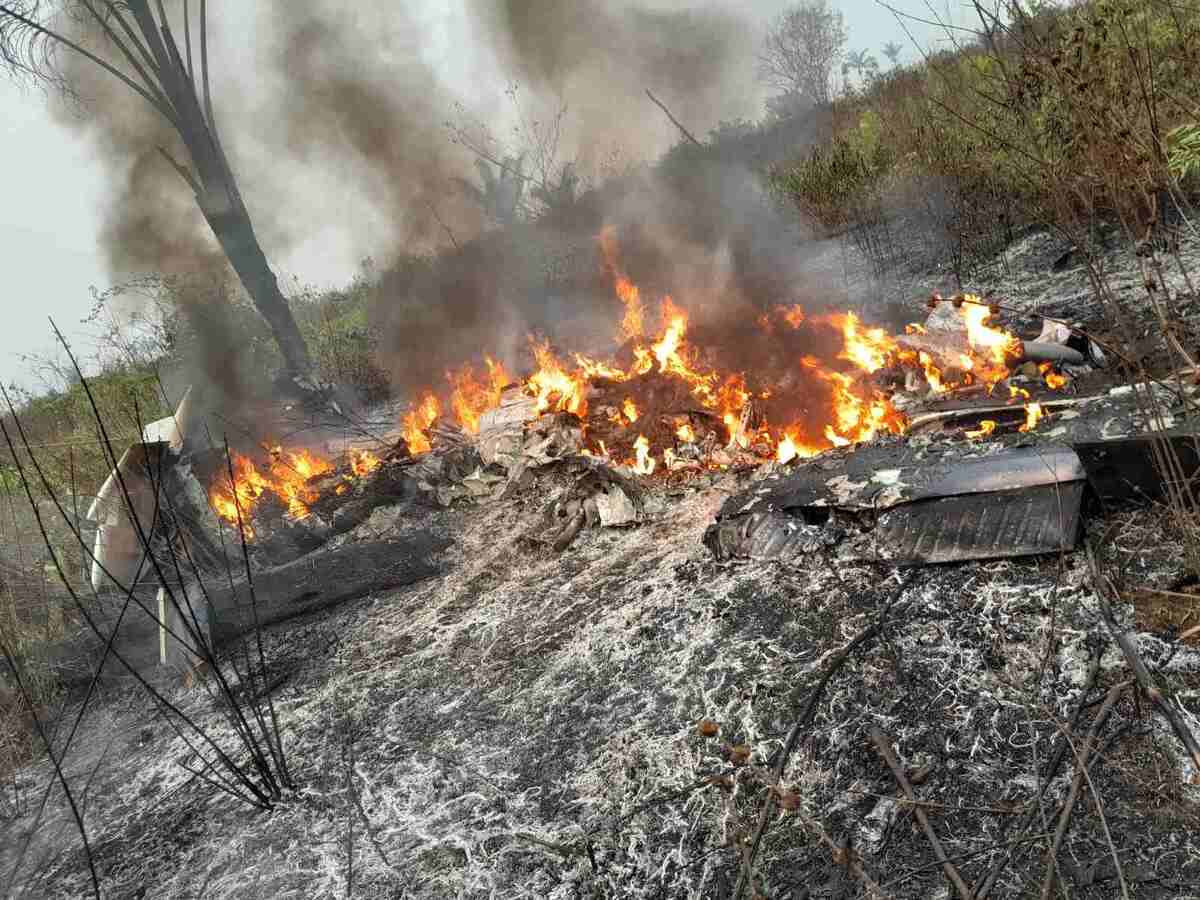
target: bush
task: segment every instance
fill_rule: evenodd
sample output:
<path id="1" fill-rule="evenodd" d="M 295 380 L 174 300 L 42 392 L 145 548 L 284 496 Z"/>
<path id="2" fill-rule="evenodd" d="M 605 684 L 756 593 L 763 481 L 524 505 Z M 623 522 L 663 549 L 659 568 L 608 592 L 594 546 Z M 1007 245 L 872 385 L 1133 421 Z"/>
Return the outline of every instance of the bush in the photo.
<path id="1" fill-rule="evenodd" d="M 1184 187 L 1200 161 L 1193 97 L 1200 63 L 1200 9 L 1161 0 L 1090 0 L 1063 7 L 1046 6 L 1035 17 L 1014 4 L 1011 20 L 982 42 L 931 57 L 926 63 L 880 77 L 867 90 L 835 102 L 835 132 L 826 144 L 774 172 L 773 185 L 805 214 L 828 227 L 846 224 L 861 215 L 862 200 L 904 178 L 928 179 L 945 186 L 949 196 L 941 222 L 961 257 L 979 240 L 991 248 L 986 231 L 1001 241 L 1022 224 L 1051 225 L 1080 238 L 1099 217 L 1118 217 L 1132 232 L 1147 228 L 1157 213 L 1156 196 Z"/>
<path id="2" fill-rule="evenodd" d="M 322 379 L 354 391 L 362 402 L 371 403 L 386 399 L 389 394 L 389 380 L 386 370 L 376 361 L 380 343 L 378 328 L 370 320 L 370 308 L 374 283 L 368 263 L 347 289 L 318 292 L 311 288 L 304 288 L 291 298 L 291 305 L 299 327 Z"/>

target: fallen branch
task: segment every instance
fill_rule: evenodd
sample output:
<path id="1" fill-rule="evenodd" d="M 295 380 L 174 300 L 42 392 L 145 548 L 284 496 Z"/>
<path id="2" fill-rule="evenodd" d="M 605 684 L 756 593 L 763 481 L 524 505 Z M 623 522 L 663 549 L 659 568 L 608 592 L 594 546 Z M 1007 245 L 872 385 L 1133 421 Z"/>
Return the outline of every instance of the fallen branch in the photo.
<path id="1" fill-rule="evenodd" d="M 1116 620 L 1109 598 L 1120 596 L 1114 585 L 1100 570 L 1092 544 L 1088 542 L 1086 546 L 1087 556 L 1102 614 L 1107 626 L 1123 653 L 1140 689 L 1155 706 L 1167 722 L 1190 756 L 1195 767 L 1200 771 L 1200 744 L 1182 717 L 1157 685 L 1141 657 L 1131 631 L 1121 627 Z"/>
<path id="2" fill-rule="evenodd" d="M 899 785 L 912 805 L 913 813 L 930 843 L 946 875 L 955 887 L 962 900 L 971 900 L 972 892 L 963 879 L 955 866 L 948 858 L 922 807 L 918 803 L 915 793 L 892 749 L 890 739 L 876 726 L 872 724 L 869 734 L 878 751 L 891 770 Z"/>
<path id="3" fill-rule="evenodd" d="M 1100 730 L 1115 704 L 1129 683 L 1123 682 L 1110 689 L 1103 702 L 1089 730 L 1082 751 L 1074 754 L 1077 762 L 1077 770 L 1063 808 L 1059 816 L 1051 846 L 1048 851 L 1047 868 L 1042 884 L 1041 893 L 1042 900 L 1048 900 L 1052 891 L 1057 857 L 1070 822 L 1072 814 L 1086 776 L 1086 769 Z M 1064 733 L 1064 737 L 1069 743 L 1069 737 Z"/>
<path id="4" fill-rule="evenodd" d="M 830 662 L 818 683 L 811 693 L 803 710 L 790 731 L 773 767 L 773 782 L 776 786 L 781 779 L 788 760 L 799 740 L 801 729 L 810 723 L 815 714 L 817 705 L 828 683 L 854 651 L 880 634 L 887 623 L 888 615 L 913 579 L 911 572 L 901 582 L 885 606 L 876 622 L 862 632 L 847 644 Z M 740 900 L 742 893 L 752 877 L 751 870 L 767 828 L 776 798 L 775 791 L 768 791 L 762 808 L 754 835 L 745 856 L 742 868 L 731 900 Z"/>

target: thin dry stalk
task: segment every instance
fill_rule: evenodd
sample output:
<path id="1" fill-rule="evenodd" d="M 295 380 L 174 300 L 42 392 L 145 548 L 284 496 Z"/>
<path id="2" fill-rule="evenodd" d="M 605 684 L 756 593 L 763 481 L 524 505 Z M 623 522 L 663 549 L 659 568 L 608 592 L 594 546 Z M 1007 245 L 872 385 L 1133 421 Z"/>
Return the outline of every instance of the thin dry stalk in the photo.
<path id="1" fill-rule="evenodd" d="M 1090 542 L 1086 546 L 1087 556 L 1095 590 L 1106 625 L 1120 647 L 1140 689 L 1154 705 L 1167 722 L 1190 756 L 1194 766 L 1200 771 L 1200 744 L 1181 715 L 1156 684 L 1137 648 L 1131 631 L 1122 628 L 1117 622 L 1109 598 L 1119 598 L 1119 594 L 1109 579 L 1100 571 L 1095 552 Z"/>
<path id="2" fill-rule="evenodd" d="M 799 740 L 802 729 L 810 723 L 815 715 L 817 705 L 829 682 L 849 657 L 859 648 L 879 635 L 889 624 L 888 617 L 913 579 L 912 573 L 905 576 L 884 607 L 876 621 L 852 640 L 830 661 L 818 683 L 811 692 L 807 703 L 789 733 L 773 767 L 772 783 L 777 786 L 782 777 L 789 758 Z M 775 792 L 769 790 L 764 800 L 755 831 L 747 850 L 733 895 L 733 900 L 739 900 L 753 877 L 753 865 L 763 838 L 767 830 L 776 800 Z"/>
<path id="3" fill-rule="evenodd" d="M 1082 752 L 1076 752 L 1067 733 L 1063 730 L 1063 735 L 1076 758 L 1077 768 L 1066 802 L 1057 822 L 1052 843 L 1048 852 L 1047 868 L 1042 884 L 1040 897 L 1044 900 L 1048 900 L 1053 889 L 1058 854 L 1071 820 L 1072 813 L 1086 776 L 1086 769 L 1090 758 L 1095 747 L 1098 734 L 1112 710 L 1129 683 L 1125 682 L 1114 686 L 1107 694 L 1087 734 Z"/>
<path id="4" fill-rule="evenodd" d="M 874 724 L 870 729 L 870 736 L 878 751 L 892 772 L 897 782 L 912 805 L 913 812 L 947 877 L 963 900 L 971 900 L 973 894 L 954 865 L 947 856 L 923 808 L 919 805 L 915 793 L 891 747 L 891 740 Z"/>

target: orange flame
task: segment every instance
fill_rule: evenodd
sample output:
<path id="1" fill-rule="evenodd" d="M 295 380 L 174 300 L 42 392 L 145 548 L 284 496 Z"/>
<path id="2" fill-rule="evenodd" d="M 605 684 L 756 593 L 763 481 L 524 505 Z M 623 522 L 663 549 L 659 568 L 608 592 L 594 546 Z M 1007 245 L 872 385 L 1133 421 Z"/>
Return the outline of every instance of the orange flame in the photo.
<path id="1" fill-rule="evenodd" d="M 833 324 L 841 329 L 845 346 L 837 358 L 846 360 L 868 373 L 873 373 L 885 367 L 898 349 L 896 342 L 881 328 L 861 329 L 861 321 L 854 313 L 836 314 L 829 317 Z"/>
<path id="2" fill-rule="evenodd" d="M 625 418 L 630 424 L 638 422 L 639 412 L 632 398 L 626 397 L 623 403 L 622 411 Z"/>
<path id="3" fill-rule="evenodd" d="M 436 396 L 431 393 L 426 393 L 417 407 L 409 412 L 403 420 L 403 435 L 412 455 L 417 455 L 429 452 L 432 448 L 427 432 L 440 415 L 440 404 Z"/>
<path id="4" fill-rule="evenodd" d="M 1039 369 L 1047 386 L 1053 390 L 1061 390 L 1066 386 L 1069 380 L 1067 377 L 1054 371 L 1052 363 L 1047 362 L 1040 364 Z"/>
<path id="5" fill-rule="evenodd" d="M 233 482 L 231 487 L 228 475 L 218 476 L 209 492 L 210 505 L 217 514 L 231 524 L 237 524 L 240 510 L 245 535 L 248 541 L 254 537 L 254 532 L 249 523 L 250 514 L 256 504 L 266 492 L 273 493 L 286 504 L 288 515 L 295 519 L 305 519 L 310 514 L 309 505 L 317 499 L 319 493 L 307 484 L 312 477 L 332 471 L 333 467 L 329 462 L 305 449 L 286 453 L 276 445 L 270 449 L 271 463 L 268 474 L 262 473 L 251 459 L 235 452 L 232 457 Z"/>
<path id="6" fill-rule="evenodd" d="M 989 436 L 994 432 L 997 427 L 997 422 L 993 420 L 981 420 L 979 429 L 965 432 L 968 438 L 977 439 Z"/>
<path id="7" fill-rule="evenodd" d="M 219 516 L 235 526 L 238 522 L 240 509 L 244 535 L 248 541 L 254 538 L 254 531 L 249 522 L 249 514 L 256 502 L 270 487 L 270 481 L 260 473 L 252 460 L 235 452 L 231 458 L 233 477 L 232 486 L 227 473 L 222 473 L 211 487 L 209 494 L 210 505 Z"/>
<path id="8" fill-rule="evenodd" d="M 1040 403 L 1034 402 L 1025 406 L 1026 421 L 1019 429 L 1020 432 L 1028 432 L 1033 430 L 1038 424 L 1045 414 Z"/>
<path id="9" fill-rule="evenodd" d="M 634 444 L 636 457 L 633 463 L 634 472 L 641 475 L 650 475 L 656 470 L 657 462 L 650 454 L 650 448 L 648 439 L 640 433 Z"/>
<path id="10" fill-rule="evenodd" d="M 367 476 L 377 469 L 382 462 L 379 457 L 367 450 L 352 451 L 351 458 L 351 468 L 354 475 L 359 478 Z"/>
<path id="11" fill-rule="evenodd" d="M 316 491 L 308 487 L 307 483 L 312 477 L 329 472 L 334 468 L 329 462 L 304 449 L 286 453 L 276 448 L 272 452 L 273 462 L 270 473 L 275 477 L 269 488 L 287 504 L 289 515 L 296 519 L 305 519 L 309 514 L 308 506 L 319 497 Z"/>
<path id="12" fill-rule="evenodd" d="M 694 443 L 696 439 L 696 434 L 690 423 L 682 423 L 676 430 L 676 435 L 679 440 L 686 443 Z"/>
<path id="13" fill-rule="evenodd" d="M 499 405 L 501 394 L 512 380 L 502 364 L 489 357 L 484 357 L 488 372 L 486 383 L 476 379 L 473 367 L 468 364 L 457 372 L 446 376 L 453 386 L 450 402 L 458 423 L 466 433 L 475 434 L 479 432 L 480 418 L 484 412 Z"/>
<path id="14" fill-rule="evenodd" d="M 989 365 L 987 373 L 979 372 L 986 382 L 993 383 L 1007 376 L 1009 362 L 1021 353 L 1021 343 L 1015 336 L 987 325 L 993 314 L 991 308 L 974 295 L 965 294 L 960 312 L 966 328 L 969 345 L 981 354 Z"/>
<path id="15" fill-rule="evenodd" d="M 538 368 L 526 383 L 526 391 L 537 399 L 537 411 L 541 413 L 550 410 L 570 412 L 582 416 L 586 414 L 586 378 L 582 372 L 568 373 L 551 350 L 547 341 L 533 344 L 533 352 Z"/>
<path id="16" fill-rule="evenodd" d="M 639 288 L 626 277 L 617 260 L 617 252 L 615 230 L 610 225 L 601 231 L 600 242 L 606 265 L 616 280 L 615 290 L 625 309 L 621 323 L 621 333 L 625 339 L 634 339 L 642 337 L 644 326 L 644 308 L 641 301 Z"/>

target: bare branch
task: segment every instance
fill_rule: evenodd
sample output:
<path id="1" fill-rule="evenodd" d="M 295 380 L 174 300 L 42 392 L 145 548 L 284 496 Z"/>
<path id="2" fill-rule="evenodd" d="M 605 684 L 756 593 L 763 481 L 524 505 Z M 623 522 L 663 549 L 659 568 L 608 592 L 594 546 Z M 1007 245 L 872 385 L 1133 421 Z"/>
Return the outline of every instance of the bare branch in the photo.
<path id="1" fill-rule="evenodd" d="M 835 64 L 843 57 L 847 36 L 842 13 L 830 7 L 827 0 L 806 0 L 796 6 L 783 12 L 767 31 L 758 59 L 760 79 L 787 93 L 795 93 L 819 103 L 829 103 L 832 92 L 831 79 Z"/>
<path id="2" fill-rule="evenodd" d="M 673 116 L 669 109 L 651 93 L 647 87 L 646 93 L 650 100 L 662 110 L 667 117 L 685 137 L 697 146 L 703 146 L 701 142 Z"/>

